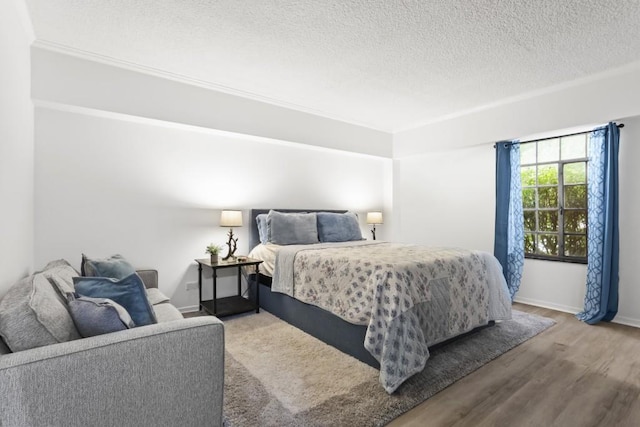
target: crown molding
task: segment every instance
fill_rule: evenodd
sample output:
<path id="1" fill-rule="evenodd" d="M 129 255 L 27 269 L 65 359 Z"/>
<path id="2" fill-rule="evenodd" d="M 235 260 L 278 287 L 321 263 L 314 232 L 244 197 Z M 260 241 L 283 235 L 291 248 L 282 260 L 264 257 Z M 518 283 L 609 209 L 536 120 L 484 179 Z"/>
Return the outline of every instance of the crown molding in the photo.
<path id="1" fill-rule="evenodd" d="M 415 122 L 411 125 L 393 129 L 391 133 L 395 134 L 434 124 L 503 106 L 535 98 L 541 96 L 558 92 L 601 80 L 640 70 L 640 61 L 635 61 L 624 66 L 615 68 L 551 86 L 498 100 L 494 102 L 456 112 L 430 119 Z"/>

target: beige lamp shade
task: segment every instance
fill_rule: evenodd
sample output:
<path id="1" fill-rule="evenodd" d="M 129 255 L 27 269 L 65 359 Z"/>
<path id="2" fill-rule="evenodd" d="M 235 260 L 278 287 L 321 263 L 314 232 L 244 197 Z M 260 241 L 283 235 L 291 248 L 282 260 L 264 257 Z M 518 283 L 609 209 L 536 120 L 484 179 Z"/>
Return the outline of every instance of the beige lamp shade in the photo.
<path id="1" fill-rule="evenodd" d="M 383 217 L 382 212 L 376 211 L 372 212 L 368 212 L 366 220 L 367 224 L 383 224 Z"/>
<path id="2" fill-rule="evenodd" d="M 225 227 L 242 227 L 242 211 L 238 210 L 223 210 L 221 213 L 220 222 L 220 226 Z"/>

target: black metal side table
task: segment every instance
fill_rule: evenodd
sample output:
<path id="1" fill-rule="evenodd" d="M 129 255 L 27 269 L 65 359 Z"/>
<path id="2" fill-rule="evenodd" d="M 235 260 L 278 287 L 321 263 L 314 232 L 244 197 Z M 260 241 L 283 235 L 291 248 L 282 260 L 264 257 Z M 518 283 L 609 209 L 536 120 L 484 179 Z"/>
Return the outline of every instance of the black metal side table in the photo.
<path id="1" fill-rule="evenodd" d="M 222 317 L 254 310 L 259 314 L 259 285 L 257 279 L 259 276 L 259 265 L 264 261 L 244 257 L 219 262 L 215 264 L 211 263 L 210 259 L 195 259 L 198 264 L 199 279 L 198 283 L 199 287 L 199 308 L 204 310 L 208 313 L 218 317 Z M 237 295 L 218 299 L 217 296 L 217 274 L 218 270 L 233 267 L 237 268 Z M 202 274 L 203 266 L 212 269 L 213 287 L 213 300 L 202 300 Z M 248 292 L 249 298 L 242 297 L 241 287 L 242 267 L 255 267 L 255 280 L 248 280 Z M 251 295 L 251 286 L 253 281 L 255 292 L 255 298 L 252 302 Z"/>

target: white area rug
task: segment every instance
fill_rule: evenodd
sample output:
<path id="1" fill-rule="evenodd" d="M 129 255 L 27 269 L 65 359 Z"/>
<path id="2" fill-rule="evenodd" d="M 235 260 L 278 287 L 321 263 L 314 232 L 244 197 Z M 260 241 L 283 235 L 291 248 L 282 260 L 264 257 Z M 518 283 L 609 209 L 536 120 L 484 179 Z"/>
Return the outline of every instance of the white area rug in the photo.
<path id="1" fill-rule="evenodd" d="M 379 426 L 387 423 L 488 362 L 553 325 L 554 320 L 513 310 L 513 319 L 479 331 L 433 350 L 424 370 L 407 381 L 392 395 L 388 395 L 379 383 L 377 370 L 320 341 L 266 312 L 233 318 L 225 321 L 226 360 L 225 365 L 225 397 L 224 412 L 231 426 Z"/>

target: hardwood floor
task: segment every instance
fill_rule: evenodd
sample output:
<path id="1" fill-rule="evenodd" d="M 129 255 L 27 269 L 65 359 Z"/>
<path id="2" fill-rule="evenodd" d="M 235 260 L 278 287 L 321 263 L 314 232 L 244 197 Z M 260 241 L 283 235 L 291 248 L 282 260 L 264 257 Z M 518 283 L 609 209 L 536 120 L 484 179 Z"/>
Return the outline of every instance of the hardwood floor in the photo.
<path id="1" fill-rule="evenodd" d="M 594 326 L 585 325 L 570 314 L 515 303 L 515 309 L 556 319 L 557 325 L 510 351 L 454 384 L 390 423 L 389 427 L 422 426 L 640 426 L 640 329 L 616 324 L 604 323 Z"/>

